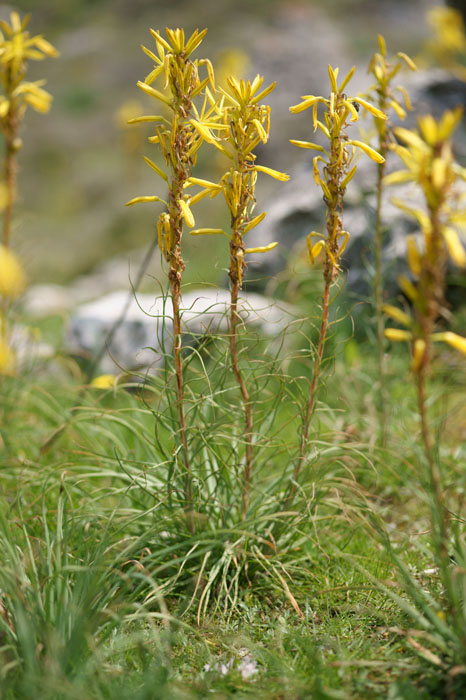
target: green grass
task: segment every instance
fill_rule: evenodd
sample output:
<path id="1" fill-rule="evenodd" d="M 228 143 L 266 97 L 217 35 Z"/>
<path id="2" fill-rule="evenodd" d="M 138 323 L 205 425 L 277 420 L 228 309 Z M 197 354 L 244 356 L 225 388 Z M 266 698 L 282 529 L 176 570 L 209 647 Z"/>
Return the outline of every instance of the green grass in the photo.
<path id="1" fill-rule="evenodd" d="M 246 520 L 241 517 L 242 412 L 229 371 L 226 337 L 199 343 L 186 358 L 186 390 L 190 451 L 195 470 L 194 491 L 196 533 L 189 533 L 183 508 L 183 474 L 178 460 L 173 381 L 169 369 L 145 382 L 103 392 L 83 385 L 84 376 L 66 357 L 36 367 L 26 376 L 2 379 L 0 512 L 1 566 L 0 652 L 1 668 L 0 698 L 4 699 L 221 698 L 397 698 L 462 697 L 464 676 L 460 668 L 465 654 L 460 630 L 448 616 L 445 580 L 435 572 L 436 558 L 430 535 L 429 500 L 422 486 L 422 453 L 419 442 L 414 390 L 410 387 L 407 358 L 400 350 L 390 361 L 390 442 L 384 451 L 376 447 L 376 357 L 370 341 L 352 336 L 351 327 L 343 322 L 331 335 L 324 383 L 313 431 L 311 457 L 291 509 L 284 513 L 282 503 L 294 462 L 305 388 L 306 353 L 303 338 L 316 336 L 309 323 L 295 324 L 277 356 L 277 345 L 251 334 L 242 339 L 242 361 L 254 402 L 256 445 L 251 505 Z M 460 395 L 464 366 L 456 366 L 457 385 L 447 380 L 448 354 L 438 361 L 438 377 L 431 386 L 431 414 L 439 437 L 445 485 L 452 511 L 461 514 L 465 450 L 457 438 L 465 428 Z M 463 559 L 463 523 L 458 520 L 451 555 L 459 568 Z M 45 337 L 57 340 L 60 329 L 52 318 L 42 328 Z M 243 679 L 241 671 L 245 653 L 257 672 Z M 457 606 L 462 607 L 462 578 L 454 575 Z"/>

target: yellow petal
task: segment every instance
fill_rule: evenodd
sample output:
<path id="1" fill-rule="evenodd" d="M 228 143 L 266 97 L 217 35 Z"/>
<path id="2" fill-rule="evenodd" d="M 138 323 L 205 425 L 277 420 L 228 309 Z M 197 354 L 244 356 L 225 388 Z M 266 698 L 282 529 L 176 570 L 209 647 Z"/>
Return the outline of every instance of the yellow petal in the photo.
<path id="1" fill-rule="evenodd" d="M 414 276 L 419 277 L 421 270 L 421 258 L 416 242 L 415 238 L 412 236 L 408 236 L 406 241 L 407 245 L 407 256 L 406 254 L 408 265 Z"/>
<path id="2" fill-rule="evenodd" d="M 141 81 L 138 81 L 137 86 L 147 94 L 172 107 L 170 98 L 165 95 L 151 86 Z"/>
<path id="3" fill-rule="evenodd" d="M 400 309 L 392 305 L 384 304 L 382 308 L 385 314 L 386 314 L 403 325 L 410 327 L 412 323 L 411 317 Z"/>
<path id="4" fill-rule="evenodd" d="M 353 76 L 355 71 L 355 66 L 353 66 L 350 70 L 340 86 L 339 90 L 340 94 L 341 94 L 346 86 L 349 82 Z"/>
<path id="5" fill-rule="evenodd" d="M 289 108 L 289 111 L 295 114 L 306 110 L 310 107 L 322 100 L 323 98 L 319 96 L 310 96 L 300 103 Z"/>
<path id="6" fill-rule="evenodd" d="M 464 268 L 466 265 L 466 252 L 461 242 L 458 234 L 456 230 L 450 227 L 444 227 L 442 231 L 448 250 L 450 256 L 457 266 Z"/>
<path id="7" fill-rule="evenodd" d="M 144 161 L 163 179 L 167 182 L 168 182 L 168 178 L 166 174 L 164 173 L 160 167 L 155 164 L 152 160 L 147 157 L 144 156 Z"/>
<path id="8" fill-rule="evenodd" d="M 382 155 L 372 148 L 363 142 L 356 140 L 349 140 L 348 143 L 357 147 L 364 151 L 372 160 L 378 163 L 382 163 L 386 160 Z"/>
<path id="9" fill-rule="evenodd" d="M 380 119 L 387 120 L 387 115 L 382 111 L 364 99 L 359 97 L 354 97 L 351 101 L 358 103 L 365 109 L 376 117 Z"/>
<path id="10" fill-rule="evenodd" d="M 328 67 L 328 72 L 332 90 L 334 93 L 338 93 L 338 88 L 336 79 L 338 74 L 338 69 L 334 70 L 329 64 Z"/>
<path id="11" fill-rule="evenodd" d="M 15 373 L 16 363 L 16 355 L 12 349 L 4 339 L 0 338 L 0 375 L 12 375 Z"/>
<path id="12" fill-rule="evenodd" d="M 418 298 L 419 294 L 416 288 L 412 282 L 406 277 L 401 274 L 398 279 L 398 282 L 403 292 L 410 300 L 414 302 Z"/>
<path id="13" fill-rule="evenodd" d="M 245 234 L 262 222 L 266 216 L 266 212 L 262 212 L 262 213 L 254 218 L 247 224 L 243 230 L 243 234 Z"/>
<path id="14" fill-rule="evenodd" d="M 92 380 L 90 386 L 101 389 L 107 389 L 115 387 L 117 378 L 115 375 L 109 374 L 105 374 L 96 377 Z"/>
<path id="15" fill-rule="evenodd" d="M 191 210 L 188 204 L 184 200 L 180 199 L 178 203 L 182 212 L 183 217 L 185 220 L 187 225 L 191 228 L 195 227 L 195 220 Z"/>
<path id="16" fill-rule="evenodd" d="M 268 167 L 259 165 L 255 165 L 254 170 L 258 172 L 262 172 L 280 181 L 287 181 L 291 178 L 288 174 L 277 171 Z"/>
<path id="17" fill-rule="evenodd" d="M 321 146 L 320 145 L 305 141 L 301 141 L 292 139 L 290 139 L 290 143 L 300 148 L 320 151 L 326 153 L 327 153 L 325 149 Z"/>
<path id="18" fill-rule="evenodd" d="M 378 34 L 377 37 L 380 52 L 382 56 L 386 56 L 387 49 L 386 48 L 386 43 L 384 37 L 380 34 Z"/>
<path id="19" fill-rule="evenodd" d="M 270 244 L 269 245 L 260 247 L 248 248 L 245 249 L 245 253 L 260 253 L 267 252 L 275 248 L 278 244 L 278 242 L 274 242 Z"/>
<path id="20" fill-rule="evenodd" d="M 189 232 L 192 235 L 225 235 L 229 237 L 227 232 L 222 229 L 212 228 L 200 228 L 198 229 L 194 229 Z"/>
<path id="21" fill-rule="evenodd" d="M 132 199 L 127 202 L 126 202 L 125 206 L 131 206 L 138 203 L 153 202 L 162 202 L 166 204 L 167 203 L 163 200 L 156 196 L 140 196 Z"/>
<path id="22" fill-rule="evenodd" d="M 8 299 L 12 299 L 18 297 L 23 292 L 26 285 L 26 279 L 21 265 L 18 258 L 11 250 L 0 244 L 0 296 Z"/>
<path id="23" fill-rule="evenodd" d="M 411 365 L 411 371 L 416 372 L 421 368 L 425 356 L 426 344 L 424 340 L 419 338 L 414 341 L 413 350 L 413 355 Z"/>
<path id="24" fill-rule="evenodd" d="M 449 331 L 446 332 L 433 334 L 431 337 L 433 341 L 443 341 L 447 343 L 454 348 L 459 351 L 466 355 L 466 338 Z"/>
<path id="25" fill-rule="evenodd" d="M 412 69 L 410 70 L 416 71 L 417 67 L 413 60 L 406 54 L 403 52 L 398 52 L 397 55 L 400 58 Z"/>
<path id="26" fill-rule="evenodd" d="M 395 342 L 408 341 L 412 339 L 412 333 L 408 331 L 403 330 L 394 328 L 387 328 L 384 332 L 385 337 L 390 340 Z"/>

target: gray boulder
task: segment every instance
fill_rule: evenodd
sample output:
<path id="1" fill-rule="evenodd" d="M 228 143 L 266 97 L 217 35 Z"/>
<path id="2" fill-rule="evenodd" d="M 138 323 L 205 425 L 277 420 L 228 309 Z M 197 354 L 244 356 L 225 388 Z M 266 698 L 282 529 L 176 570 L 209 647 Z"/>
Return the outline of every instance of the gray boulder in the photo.
<path id="1" fill-rule="evenodd" d="M 67 327 L 65 344 L 68 352 L 91 360 L 105 345 L 112 329 L 124 313 L 124 319 L 117 329 L 100 362 L 100 371 L 111 373 L 117 371 L 130 372 L 145 368 L 155 371 L 163 362 L 163 353 L 171 351 L 173 329 L 172 325 L 173 311 L 170 298 L 145 294 L 129 299 L 128 291 L 118 291 L 78 307 L 72 313 Z M 203 288 L 183 293 L 182 314 L 184 341 L 191 343 L 207 334 L 227 333 L 230 295 L 226 289 Z M 243 322 L 260 328 L 262 332 L 271 337 L 281 334 L 292 319 L 294 311 L 291 307 L 255 293 L 242 293 L 239 303 L 239 313 Z"/>

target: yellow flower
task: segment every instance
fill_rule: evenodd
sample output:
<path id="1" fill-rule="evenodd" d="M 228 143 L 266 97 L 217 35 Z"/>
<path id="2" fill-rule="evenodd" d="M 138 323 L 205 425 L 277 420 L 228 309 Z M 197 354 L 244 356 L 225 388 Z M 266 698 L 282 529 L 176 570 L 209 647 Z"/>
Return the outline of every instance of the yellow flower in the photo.
<path id="1" fill-rule="evenodd" d="M 116 387 L 117 379 L 116 375 L 108 374 L 103 374 L 105 375 L 100 375 L 96 377 L 92 380 L 90 385 L 94 388 L 103 389 L 107 389 Z"/>
<path id="2" fill-rule="evenodd" d="M 0 338 L 0 375 L 10 375 L 14 373 L 16 364 L 16 357 L 14 352 L 9 346 L 7 342 L 2 338 Z"/>
<path id="3" fill-rule="evenodd" d="M 26 283 L 24 272 L 18 259 L 15 254 L 4 246 L 0 244 L 0 295 L 6 298 L 12 299 L 18 297 L 24 290 Z"/>

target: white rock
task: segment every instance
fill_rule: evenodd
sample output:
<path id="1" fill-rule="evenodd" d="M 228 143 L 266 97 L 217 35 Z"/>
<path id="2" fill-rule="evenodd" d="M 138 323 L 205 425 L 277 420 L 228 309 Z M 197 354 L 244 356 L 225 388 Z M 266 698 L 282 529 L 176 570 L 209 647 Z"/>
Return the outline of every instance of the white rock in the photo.
<path id="1" fill-rule="evenodd" d="M 128 371 L 144 368 L 156 369 L 163 360 L 163 350 L 170 352 L 172 340 L 172 327 L 173 311 L 171 298 L 144 294 L 134 297 L 126 291 L 118 291 L 76 308 L 72 314 L 66 333 L 66 345 L 69 352 L 92 358 L 107 341 L 107 337 L 125 310 L 123 323 L 118 327 L 100 364 L 100 370 L 105 372 Z M 207 287 L 186 292 L 182 298 L 182 328 L 185 335 L 193 337 L 203 336 L 207 333 L 223 333 L 228 332 L 230 293 L 226 290 Z M 280 335 L 293 316 L 293 308 L 258 294 L 243 292 L 238 303 L 238 312 L 243 322 L 256 325 L 268 336 Z"/>

